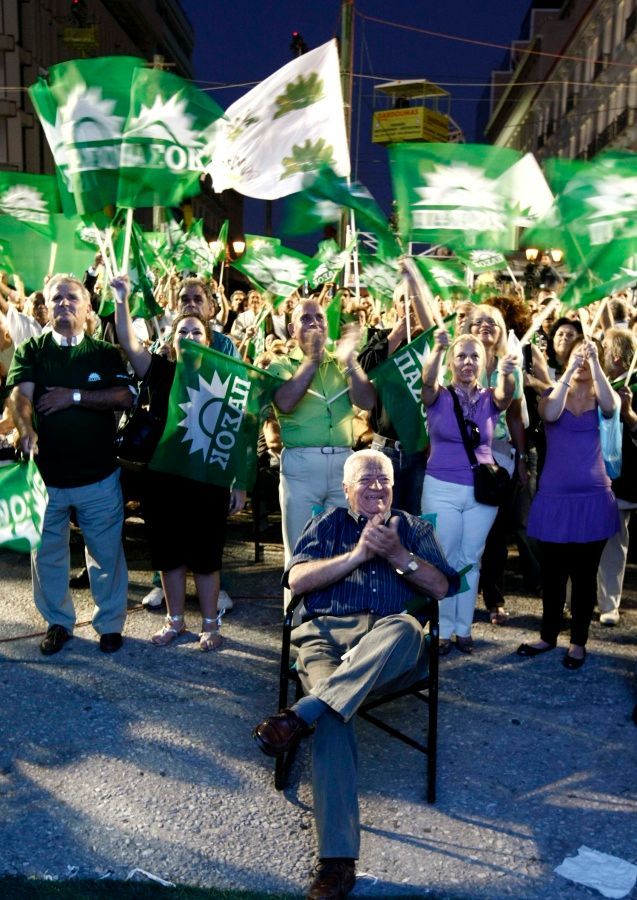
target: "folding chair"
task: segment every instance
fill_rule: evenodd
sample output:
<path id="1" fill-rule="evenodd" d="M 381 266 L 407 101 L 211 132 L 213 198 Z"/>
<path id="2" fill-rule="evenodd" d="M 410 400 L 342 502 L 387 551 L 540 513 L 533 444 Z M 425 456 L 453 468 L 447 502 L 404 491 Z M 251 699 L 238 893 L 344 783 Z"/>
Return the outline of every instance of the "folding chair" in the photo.
<path id="1" fill-rule="evenodd" d="M 438 603 L 431 598 L 422 596 L 423 605 L 418 607 L 419 615 L 423 611 L 428 629 L 429 659 L 429 670 L 428 675 L 409 686 L 392 692 L 377 692 L 370 695 L 356 712 L 362 719 L 376 726 L 391 736 L 412 747 L 426 756 L 426 800 L 431 804 L 435 802 L 437 737 L 439 638 Z M 412 697 L 428 706 L 427 721 L 422 725 L 425 733 L 425 742 L 401 731 L 377 716 L 376 712 L 383 706 L 404 697 Z M 294 596 L 286 610 L 284 618 L 279 683 L 279 712 L 289 706 L 290 682 L 295 684 L 295 702 L 303 695 L 303 687 L 291 657 L 291 636 L 294 612 L 303 600 L 303 595 Z M 275 760 L 275 789 L 281 790 L 285 789 L 297 747 Z"/>

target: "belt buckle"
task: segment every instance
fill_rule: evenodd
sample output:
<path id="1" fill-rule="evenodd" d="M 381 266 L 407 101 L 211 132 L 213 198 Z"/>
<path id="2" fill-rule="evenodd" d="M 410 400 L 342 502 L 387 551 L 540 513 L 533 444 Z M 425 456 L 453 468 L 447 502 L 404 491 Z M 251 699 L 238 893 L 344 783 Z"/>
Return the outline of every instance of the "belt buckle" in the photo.
<path id="1" fill-rule="evenodd" d="M 325 455 L 332 455 L 336 452 L 334 447 L 328 446 L 326 447 L 321 447 L 321 453 Z"/>

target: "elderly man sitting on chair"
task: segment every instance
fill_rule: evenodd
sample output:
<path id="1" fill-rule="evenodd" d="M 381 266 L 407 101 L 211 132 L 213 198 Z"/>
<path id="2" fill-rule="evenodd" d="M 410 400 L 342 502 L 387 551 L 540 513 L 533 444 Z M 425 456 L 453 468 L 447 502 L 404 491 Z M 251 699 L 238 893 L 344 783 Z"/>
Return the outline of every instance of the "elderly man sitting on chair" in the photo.
<path id="1" fill-rule="evenodd" d="M 458 590 L 459 576 L 448 565 L 434 535 L 432 526 L 405 512 L 391 509 L 393 472 L 390 460 L 378 451 L 362 450 L 345 461 L 343 486 L 350 508 L 333 508 L 309 521 L 296 545 L 284 576 L 294 594 L 304 594 L 305 610 L 304 622 L 293 630 L 292 640 L 298 652 L 297 669 L 307 694 L 292 707 L 268 718 L 252 732 L 264 754 L 278 756 L 293 748 L 300 739 L 315 729 L 313 744 L 313 794 L 319 846 L 319 865 L 308 895 L 309 900 L 345 897 L 355 884 L 355 862 L 359 854 L 360 833 L 358 807 L 356 749 L 352 717 L 371 691 L 399 689 L 427 674 L 427 647 L 421 624 L 415 616 L 404 612 L 417 593 L 439 599 Z"/>

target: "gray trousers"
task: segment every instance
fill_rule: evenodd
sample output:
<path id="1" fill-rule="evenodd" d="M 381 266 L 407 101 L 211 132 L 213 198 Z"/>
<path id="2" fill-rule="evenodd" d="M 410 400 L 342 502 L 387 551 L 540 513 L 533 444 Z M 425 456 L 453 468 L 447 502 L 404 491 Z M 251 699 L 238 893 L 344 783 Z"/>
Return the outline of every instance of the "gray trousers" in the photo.
<path id="1" fill-rule="evenodd" d="M 118 469 L 104 480 L 84 486 L 69 488 L 47 487 L 49 499 L 44 521 L 41 547 L 32 553 L 31 561 L 34 603 L 48 625 L 57 624 L 72 632 L 77 619 L 69 588 L 70 562 L 70 510 L 75 509 L 78 523 L 86 545 L 86 561 L 91 591 L 95 602 L 95 608 L 92 623 L 96 632 L 100 634 L 122 632 L 127 612 L 128 576 L 122 543 L 123 503 Z"/>
<path id="2" fill-rule="evenodd" d="M 292 639 L 298 651 L 297 668 L 305 690 L 325 702 L 330 708 L 318 720 L 312 747 L 312 770 L 314 805 L 320 858 L 339 857 L 359 858 L 360 830 L 357 781 L 357 751 L 353 716 L 372 691 L 393 690 L 409 685 L 427 673 L 427 646 L 421 625 L 410 615 L 397 614 L 380 618 L 372 615 L 356 615 L 345 617 L 326 616 L 311 620 L 294 629 Z"/>

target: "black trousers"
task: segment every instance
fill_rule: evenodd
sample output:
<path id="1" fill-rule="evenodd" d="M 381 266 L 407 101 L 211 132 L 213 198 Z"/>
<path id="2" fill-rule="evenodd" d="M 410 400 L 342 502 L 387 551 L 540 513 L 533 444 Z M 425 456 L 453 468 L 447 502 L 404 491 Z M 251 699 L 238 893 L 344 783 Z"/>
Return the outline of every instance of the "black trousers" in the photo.
<path id="1" fill-rule="evenodd" d="M 585 647 L 597 597 L 597 571 L 606 539 L 598 541 L 583 543 L 556 543 L 540 541 L 541 557 L 543 612 L 540 637 L 545 642 L 555 644 L 559 635 L 566 597 L 567 580 L 571 579 L 571 624 L 570 643 Z"/>

